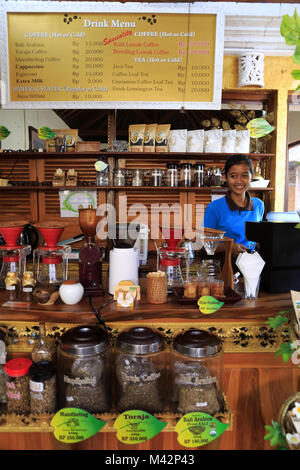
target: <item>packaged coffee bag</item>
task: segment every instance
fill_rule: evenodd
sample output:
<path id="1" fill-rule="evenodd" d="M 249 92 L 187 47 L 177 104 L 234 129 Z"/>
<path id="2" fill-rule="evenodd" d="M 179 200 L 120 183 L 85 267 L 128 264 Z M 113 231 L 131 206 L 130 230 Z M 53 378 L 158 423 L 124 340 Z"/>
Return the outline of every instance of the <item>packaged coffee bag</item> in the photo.
<path id="1" fill-rule="evenodd" d="M 129 126 L 129 151 L 138 152 L 143 152 L 143 146 L 145 130 L 146 125 L 144 124 L 134 124 Z"/>
<path id="2" fill-rule="evenodd" d="M 155 146 L 155 151 L 158 152 L 168 152 L 169 147 L 168 144 L 169 136 L 171 125 L 169 124 L 161 124 L 157 125 L 156 135 Z"/>
<path id="3" fill-rule="evenodd" d="M 155 140 L 156 136 L 157 124 L 147 124 L 145 128 L 144 141 L 144 152 L 155 152 Z"/>

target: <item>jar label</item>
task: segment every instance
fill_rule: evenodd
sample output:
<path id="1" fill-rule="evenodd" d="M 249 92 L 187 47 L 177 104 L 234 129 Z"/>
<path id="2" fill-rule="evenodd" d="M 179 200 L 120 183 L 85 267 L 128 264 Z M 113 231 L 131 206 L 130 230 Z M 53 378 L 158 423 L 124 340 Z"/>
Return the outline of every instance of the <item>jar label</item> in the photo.
<path id="1" fill-rule="evenodd" d="M 149 413 L 138 410 L 129 410 L 121 413 L 115 421 L 113 426 L 117 431 L 117 438 L 120 442 L 124 442 L 127 444 L 138 444 L 148 440 L 160 433 L 167 424 L 166 422 L 161 422 Z"/>
<path id="2" fill-rule="evenodd" d="M 96 386 L 96 377 L 87 377 L 83 378 L 77 377 L 70 377 L 66 375 L 64 375 L 64 382 L 67 383 L 74 385 L 89 385 Z"/>
<path id="3" fill-rule="evenodd" d="M 7 391 L 7 397 L 11 399 L 20 400 L 21 396 L 19 392 L 17 393 L 12 392 L 14 391 Z"/>
<path id="4" fill-rule="evenodd" d="M 32 292 L 33 290 L 33 288 L 31 287 L 25 287 L 22 289 L 24 290 L 22 291 L 27 293 L 28 292 Z"/>
<path id="5" fill-rule="evenodd" d="M 30 380 L 30 390 L 34 392 L 43 392 L 44 388 L 44 383 L 42 382 L 37 382 Z"/>
<path id="6" fill-rule="evenodd" d="M 190 448 L 195 447 L 199 447 L 207 444 L 221 435 L 226 430 L 230 423 L 222 423 L 212 416 L 202 412 L 192 412 L 184 415 L 176 424 L 175 430 L 178 434 L 177 440 L 182 446 Z"/>
<path id="7" fill-rule="evenodd" d="M 13 291 L 14 291 L 16 286 L 14 285 L 12 286 L 8 286 L 7 285 L 6 290 Z"/>
<path id="8" fill-rule="evenodd" d="M 79 408 L 71 408 L 64 408 L 60 410 L 55 414 L 50 423 L 54 430 L 54 437 L 59 441 L 70 444 L 73 443 L 80 442 L 87 439 L 97 433 L 106 423 L 106 422 L 94 417 L 94 416 Z"/>

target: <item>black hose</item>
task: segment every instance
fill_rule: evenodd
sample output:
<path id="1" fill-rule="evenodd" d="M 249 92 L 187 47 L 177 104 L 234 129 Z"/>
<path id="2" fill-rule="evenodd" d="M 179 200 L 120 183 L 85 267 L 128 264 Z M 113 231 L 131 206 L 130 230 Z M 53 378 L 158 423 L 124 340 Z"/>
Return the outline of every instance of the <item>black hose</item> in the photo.
<path id="1" fill-rule="evenodd" d="M 95 308 L 92 301 L 92 296 L 89 296 L 89 303 L 92 310 L 100 324 L 103 326 L 106 331 L 107 331 L 107 328 L 104 319 L 102 318 L 101 311 L 103 308 L 114 300 L 113 298 L 110 299 L 99 306 L 98 309 Z"/>

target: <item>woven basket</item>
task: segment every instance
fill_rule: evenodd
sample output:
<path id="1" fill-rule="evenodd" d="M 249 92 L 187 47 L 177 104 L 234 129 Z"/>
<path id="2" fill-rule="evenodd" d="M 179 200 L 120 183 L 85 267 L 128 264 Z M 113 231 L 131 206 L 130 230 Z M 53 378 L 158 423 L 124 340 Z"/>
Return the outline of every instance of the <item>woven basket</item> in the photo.
<path id="1" fill-rule="evenodd" d="M 166 276 L 154 276 L 152 272 L 146 275 L 147 289 L 147 301 L 152 304 L 161 304 L 167 302 L 167 281 Z"/>

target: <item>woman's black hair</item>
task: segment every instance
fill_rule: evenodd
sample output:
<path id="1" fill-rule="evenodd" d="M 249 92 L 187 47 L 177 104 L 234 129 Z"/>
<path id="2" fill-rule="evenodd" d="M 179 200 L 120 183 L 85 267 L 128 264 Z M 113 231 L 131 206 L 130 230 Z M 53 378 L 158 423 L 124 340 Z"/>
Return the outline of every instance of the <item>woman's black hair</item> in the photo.
<path id="1" fill-rule="evenodd" d="M 248 156 L 242 154 L 238 154 L 230 157 L 226 160 L 224 170 L 226 176 L 228 172 L 232 166 L 240 164 L 246 164 L 248 167 L 251 174 L 252 176 L 254 172 L 252 161 Z"/>

